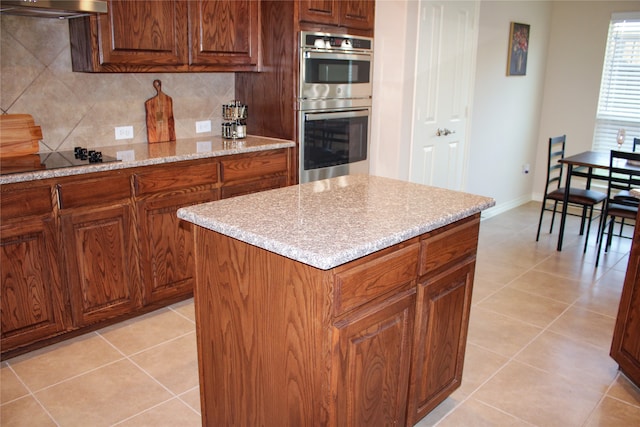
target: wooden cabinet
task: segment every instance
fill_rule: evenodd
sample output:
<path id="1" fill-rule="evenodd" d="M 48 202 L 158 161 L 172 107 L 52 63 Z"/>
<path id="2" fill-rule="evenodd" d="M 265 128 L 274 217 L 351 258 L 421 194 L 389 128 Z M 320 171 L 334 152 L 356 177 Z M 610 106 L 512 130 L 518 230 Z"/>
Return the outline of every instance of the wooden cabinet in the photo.
<path id="1" fill-rule="evenodd" d="M 138 211 L 141 266 L 143 281 L 143 298 L 145 304 L 191 295 L 193 290 L 195 268 L 194 263 L 192 225 L 178 219 L 176 212 L 181 207 L 219 199 L 218 180 L 218 163 L 210 161 L 199 161 L 161 167 L 148 168 L 134 175 L 134 181 Z"/>
<path id="2" fill-rule="evenodd" d="M 301 425 L 354 426 L 412 425 L 460 385 L 464 357 L 480 218 L 477 214 L 450 225 L 329 270 L 321 270 L 201 227 L 195 227 L 197 267 L 195 301 L 197 321 L 201 326 L 198 339 L 203 425 L 228 425 L 297 426 Z"/>
<path id="3" fill-rule="evenodd" d="M 300 21 L 305 22 L 364 30 L 373 30 L 374 26 L 375 0 L 298 0 L 299 8 Z"/>
<path id="4" fill-rule="evenodd" d="M 1 191 L 0 253 L 2 336 L 0 344 L 3 357 L 15 355 L 43 345 L 72 331 L 88 330 L 192 296 L 195 278 L 194 235 L 192 224 L 178 219 L 176 212 L 181 207 L 292 184 L 292 149 L 286 148 L 170 163 L 52 179 L 44 182 L 3 185 Z"/>
<path id="5" fill-rule="evenodd" d="M 259 58 L 259 1 L 253 0 L 195 0 L 189 2 L 189 13 L 190 51 L 190 68 L 195 71 L 199 65 L 205 72 L 209 66 L 235 67 L 257 66 Z"/>
<path id="6" fill-rule="evenodd" d="M 479 217 L 458 223 L 454 227 L 448 226 L 429 234 L 421 240 L 421 251 L 416 309 L 416 326 L 408 416 L 409 425 L 415 424 L 456 389 L 461 383 L 468 326 L 479 229 Z"/>
<path id="7" fill-rule="evenodd" d="M 160 0 L 156 1 L 108 0 L 108 13 L 95 16 L 69 19 L 72 65 L 73 71 L 96 72 L 171 72 L 194 71 L 257 71 L 259 55 L 259 2 L 250 0 Z"/>
<path id="8" fill-rule="evenodd" d="M 142 305 L 140 290 L 139 268 L 137 260 L 136 240 L 137 232 L 134 226 L 129 175 L 124 173 L 114 173 L 104 177 L 70 182 L 59 185 L 60 214 L 62 229 L 62 240 L 72 312 L 75 325 L 80 327 L 129 313 Z"/>
<path id="9" fill-rule="evenodd" d="M 629 259 L 616 322 L 614 330 L 614 334 L 610 353 L 612 357 L 619 365 L 620 370 L 635 384 L 640 387 L 640 225 L 640 212 L 636 219 L 632 246 Z"/>
<path id="10" fill-rule="evenodd" d="M 58 264 L 58 243 L 52 204 L 52 187 L 46 185 L 26 189 L 20 188 L 14 190 L 10 187 L 2 189 L 0 216 L 1 222 L 0 231 L 1 237 L 0 241 L 1 307 L 1 349 L 18 347 L 42 338 L 54 336 L 65 329 L 65 296 L 62 290 Z"/>

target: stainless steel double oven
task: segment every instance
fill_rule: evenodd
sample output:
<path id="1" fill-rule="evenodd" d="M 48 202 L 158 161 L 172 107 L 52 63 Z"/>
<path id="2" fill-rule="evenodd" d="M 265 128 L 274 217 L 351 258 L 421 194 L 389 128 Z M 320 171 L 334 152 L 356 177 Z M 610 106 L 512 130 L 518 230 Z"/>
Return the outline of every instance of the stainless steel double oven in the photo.
<path id="1" fill-rule="evenodd" d="M 299 109 L 299 179 L 301 183 L 353 173 L 369 173 L 369 152 L 373 58 L 373 39 L 364 37 L 310 32 L 301 32 L 298 109 Z"/>

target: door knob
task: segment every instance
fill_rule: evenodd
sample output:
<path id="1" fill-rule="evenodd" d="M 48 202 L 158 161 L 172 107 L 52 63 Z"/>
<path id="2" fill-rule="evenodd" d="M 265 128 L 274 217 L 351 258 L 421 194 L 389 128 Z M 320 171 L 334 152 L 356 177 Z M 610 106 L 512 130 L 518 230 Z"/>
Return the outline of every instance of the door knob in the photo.
<path id="1" fill-rule="evenodd" d="M 442 129 L 438 128 L 436 132 L 436 136 L 446 136 L 450 134 L 455 133 L 455 131 L 452 131 L 446 128 Z"/>

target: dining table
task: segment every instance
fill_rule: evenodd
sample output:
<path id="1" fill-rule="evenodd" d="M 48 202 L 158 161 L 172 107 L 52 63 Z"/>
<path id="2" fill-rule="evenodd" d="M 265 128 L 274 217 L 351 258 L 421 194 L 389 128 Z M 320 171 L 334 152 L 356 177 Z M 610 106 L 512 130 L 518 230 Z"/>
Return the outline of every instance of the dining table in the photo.
<path id="1" fill-rule="evenodd" d="M 590 189 L 591 181 L 595 179 L 605 181 L 609 181 L 610 157 L 610 152 L 592 151 L 587 151 L 565 157 L 558 162 L 567 165 L 567 173 L 565 183 L 565 189 L 557 246 L 557 251 L 561 251 L 567 213 L 569 195 L 569 191 L 571 184 L 571 178 L 577 176 L 586 178 L 586 189 Z M 640 166 L 636 166 L 626 165 L 625 168 L 635 171 L 637 174 L 640 170 Z M 598 170 L 608 172 L 606 173 L 597 173 Z"/>

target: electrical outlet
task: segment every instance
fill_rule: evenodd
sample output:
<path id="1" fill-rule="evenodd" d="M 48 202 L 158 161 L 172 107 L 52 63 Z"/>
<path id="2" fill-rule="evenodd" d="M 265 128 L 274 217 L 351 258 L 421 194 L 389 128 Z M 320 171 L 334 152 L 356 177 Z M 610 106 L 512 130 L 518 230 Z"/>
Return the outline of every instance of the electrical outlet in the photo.
<path id="1" fill-rule="evenodd" d="M 522 168 L 522 173 L 524 174 L 528 174 L 530 171 L 530 166 L 527 162 L 527 164 L 524 164 Z"/>
<path id="2" fill-rule="evenodd" d="M 200 133 L 211 132 L 211 121 L 209 120 L 205 120 L 203 121 L 196 121 L 195 126 L 196 124 L 196 133 Z"/>
<path id="3" fill-rule="evenodd" d="M 124 126 L 120 127 L 115 127 L 115 139 L 118 140 L 129 139 L 133 139 L 134 135 L 133 126 Z"/>

